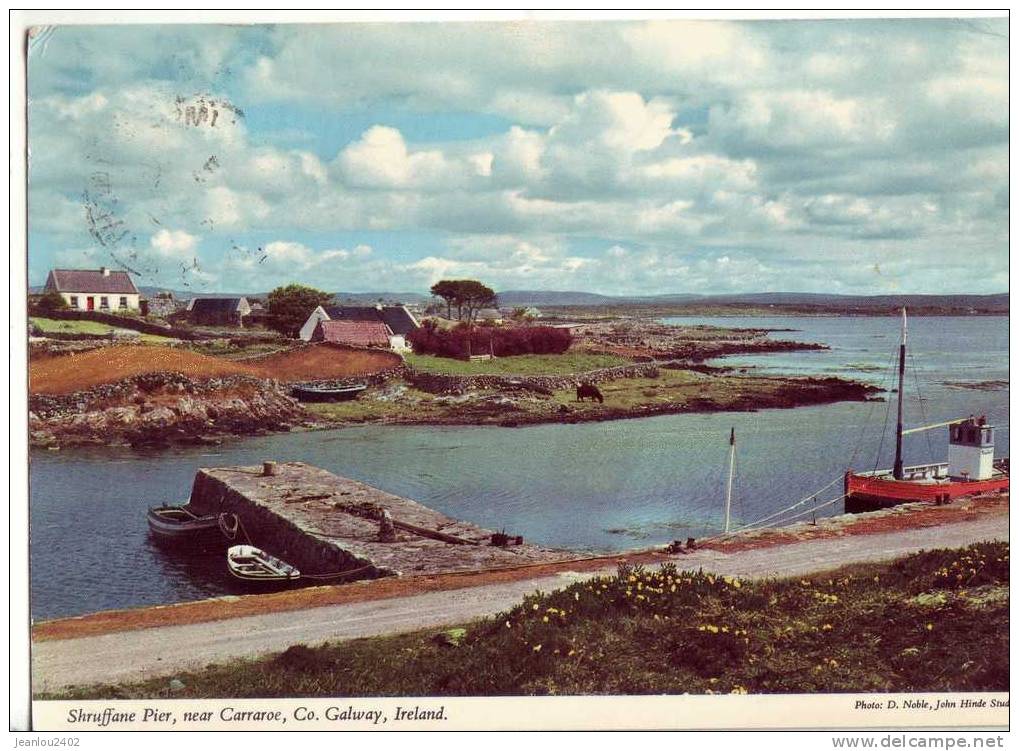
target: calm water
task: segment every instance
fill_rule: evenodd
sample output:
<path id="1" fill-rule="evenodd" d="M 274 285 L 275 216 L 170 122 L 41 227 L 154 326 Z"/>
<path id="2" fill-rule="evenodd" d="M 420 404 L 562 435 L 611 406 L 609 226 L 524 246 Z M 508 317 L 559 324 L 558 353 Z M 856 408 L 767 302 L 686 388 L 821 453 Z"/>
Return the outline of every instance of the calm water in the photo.
<path id="1" fill-rule="evenodd" d="M 231 592 L 222 556 L 181 558 L 169 554 L 149 542 L 144 515 L 150 505 L 185 501 L 197 467 L 257 463 L 267 458 L 305 461 L 419 501 L 454 516 L 516 534 L 543 545 L 580 549 L 623 549 L 705 534 L 721 524 L 729 426 L 735 426 L 739 443 L 734 517 L 751 522 L 812 492 L 841 474 L 850 456 L 856 469 L 891 465 L 893 413 L 880 457 L 876 457 L 887 407 L 883 402 L 731 414 L 681 415 L 601 423 L 504 428 L 362 427 L 238 440 L 221 446 L 143 453 L 117 449 L 33 453 L 31 464 L 32 606 L 35 619 L 115 608 L 188 600 Z M 997 454 L 1008 455 L 1008 386 L 976 391 L 962 386 L 1008 379 L 1007 317 L 912 319 L 910 336 L 924 401 L 917 400 L 913 372 L 908 373 L 907 425 L 917 425 L 976 413 L 986 414 L 997 427 Z M 797 329 L 774 337 L 829 343 L 831 351 L 726 358 L 725 363 L 770 371 L 846 375 L 879 384 L 888 383 L 883 371 L 898 341 L 895 318 L 682 318 L 670 322 Z M 945 460 L 948 435 L 935 431 L 906 438 L 906 461 Z M 839 494 L 838 484 L 822 495 L 822 500 Z M 838 505 L 819 513 L 842 512 Z"/>

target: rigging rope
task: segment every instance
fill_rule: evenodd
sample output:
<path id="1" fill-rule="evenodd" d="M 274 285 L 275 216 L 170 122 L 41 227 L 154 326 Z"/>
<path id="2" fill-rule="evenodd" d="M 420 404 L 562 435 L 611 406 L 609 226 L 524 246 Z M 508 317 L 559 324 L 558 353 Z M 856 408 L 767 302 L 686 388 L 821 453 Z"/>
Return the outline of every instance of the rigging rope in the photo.
<path id="1" fill-rule="evenodd" d="M 816 510 L 824 508 L 844 499 L 846 496 L 843 494 L 823 502 L 795 515 L 786 518 L 782 520 L 782 525 L 795 519 L 806 516 L 815 512 Z M 760 529 L 765 527 L 751 525 L 748 527 L 744 527 L 739 531 L 747 531 L 750 529 Z"/>
<path id="2" fill-rule="evenodd" d="M 730 536 L 749 529 L 763 525 L 764 523 L 777 518 L 815 498 L 821 493 L 834 485 L 838 482 L 843 479 L 844 475 L 838 475 L 833 480 L 823 487 L 791 505 L 785 508 L 761 518 L 755 521 L 741 526 L 727 533 L 722 533 L 705 539 L 712 540 Z M 811 508 L 808 513 L 815 509 Z"/>
<path id="3" fill-rule="evenodd" d="M 856 443 L 847 465 L 847 469 L 851 469 L 863 444 L 863 440 L 872 417 L 874 409 L 879 402 L 878 400 L 871 400 L 866 416 L 860 428 Z M 887 392 L 887 382 L 891 374 L 891 366 L 894 361 L 894 352 L 892 352 L 883 370 L 883 379 L 879 381 L 879 386 L 883 391 Z"/>
<path id="4" fill-rule="evenodd" d="M 881 432 L 878 449 L 875 459 L 873 470 L 876 472 L 880 463 L 881 455 L 883 449 L 883 445 L 887 432 L 888 420 L 889 420 L 892 401 L 892 398 L 887 399 L 886 413 Z"/>
<path id="5" fill-rule="evenodd" d="M 926 424 L 928 421 L 926 410 L 926 402 L 922 395 L 920 387 L 920 382 L 916 360 L 910 350 L 909 356 L 912 367 L 918 400 L 920 405 L 922 424 Z M 929 431 L 924 431 L 928 449 L 928 461 L 934 461 L 934 452 Z"/>

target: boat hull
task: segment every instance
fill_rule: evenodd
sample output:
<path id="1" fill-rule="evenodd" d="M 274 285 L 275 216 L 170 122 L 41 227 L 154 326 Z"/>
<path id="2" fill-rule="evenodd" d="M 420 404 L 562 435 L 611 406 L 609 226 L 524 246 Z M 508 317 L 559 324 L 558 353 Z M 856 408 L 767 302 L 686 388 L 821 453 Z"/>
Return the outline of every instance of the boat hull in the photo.
<path id="1" fill-rule="evenodd" d="M 947 503 L 956 498 L 985 493 L 1007 491 L 1009 487 L 1009 475 L 1000 475 L 984 481 L 951 481 L 922 483 L 896 480 L 890 477 L 860 475 L 849 472 L 845 476 L 845 511 L 850 514 L 877 510 L 907 503 L 923 502 L 935 504 Z"/>
<path id="2" fill-rule="evenodd" d="M 332 402 L 353 400 L 368 387 L 364 385 L 339 388 L 334 389 L 306 387 L 294 387 L 291 392 L 295 398 L 302 402 Z"/>
<path id="3" fill-rule="evenodd" d="M 153 537 L 158 541 L 178 545 L 207 545 L 226 542 L 220 529 L 217 515 L 199 516 L 193 514 L 184 506 L 182 507 L 160 507 L 148 509 L 147 518 L 148 527 Z"/>
<path id="4" fill-rule="evenodd" d="M 227 554 L 227 565 L 229 573 L 238 580 L 252 586 L 278 586 L 297 582 L 300 578 L 299 570 L 258 548 L 248 545 L 239 545 L 229 547 Z"/>

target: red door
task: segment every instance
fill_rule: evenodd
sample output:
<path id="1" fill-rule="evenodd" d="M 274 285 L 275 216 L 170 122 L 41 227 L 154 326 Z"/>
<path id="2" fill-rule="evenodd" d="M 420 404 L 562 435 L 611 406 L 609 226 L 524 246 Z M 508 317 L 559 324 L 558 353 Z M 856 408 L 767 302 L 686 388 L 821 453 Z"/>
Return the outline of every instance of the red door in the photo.
<path id="1" fill-rule="evenodd" d="M 93 311 L 95 308 L 95 298 L 90 296 L 86 299 L 87 311 Z"/>

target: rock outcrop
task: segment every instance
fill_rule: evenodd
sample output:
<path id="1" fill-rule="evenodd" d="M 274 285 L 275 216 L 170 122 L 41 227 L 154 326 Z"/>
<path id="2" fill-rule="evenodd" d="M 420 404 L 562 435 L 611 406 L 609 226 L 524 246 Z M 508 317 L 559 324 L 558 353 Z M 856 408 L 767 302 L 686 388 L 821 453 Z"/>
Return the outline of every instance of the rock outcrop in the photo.
<path id="1" fill-rule="evenodd" d="M 213 442 L 224 436 L 262 434 L 310 424 L 315 422 L 288 393 L 288 388 L 276 382 L 243 376 L 195 380 L 174 372 L 144 375 L 66 395 L 32 395 L 29 400 L 29 424 L 31 443 L 37 446 L 92 444 L 116 444 L 138 446 L 159 446 Z"/>

